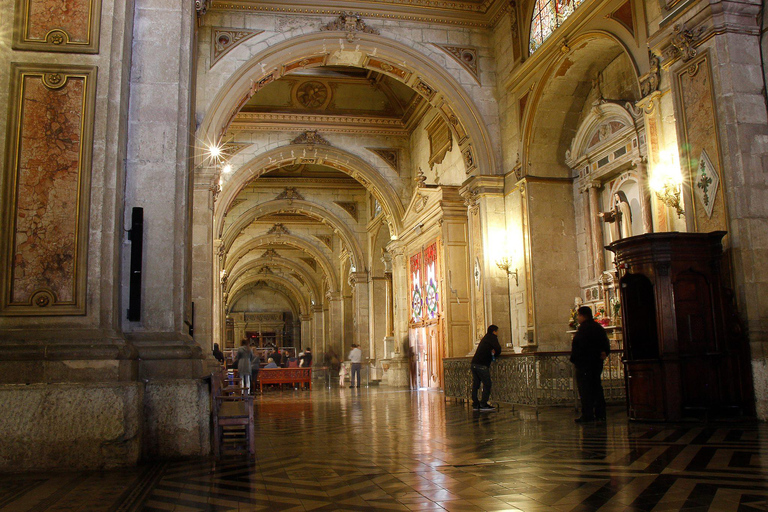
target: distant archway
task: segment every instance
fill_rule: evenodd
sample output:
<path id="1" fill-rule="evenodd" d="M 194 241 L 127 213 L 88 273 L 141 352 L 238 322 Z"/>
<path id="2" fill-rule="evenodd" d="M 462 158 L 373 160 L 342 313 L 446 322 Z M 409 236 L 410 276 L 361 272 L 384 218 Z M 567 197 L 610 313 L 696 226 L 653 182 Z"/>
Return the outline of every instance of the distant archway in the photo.
<path id="1" fill-rule="evenodd" d="M 499 150 L 494 150 L 493 142 L 479 110 L 467 92 L 448 71 L 426 56 L 404 44 L 375 34 L 359 33 L 353 47 L 349 49 L 330 32 L 321 32 L 291 38 L 268 48 L 252 56 L 220 89 L 210 104 L 206 105 L 204 118 L 197 132 L 197 139 L 203 141 L 219 141 L 234 117 L 246 101 L 261 88 L 295 70 L 330 65 L 344 65 L 364 68 L 385 74 L 404 83 L 420 94 L 446 119 L 454 134 L 463 154 L 467 173 L 500 174 L 497 162 Z M 204 148 L 198 148 L 196 164 L 204 161 Z"/>
<path id="2" fill-rule="evenodd" d="M 356 265 L 361 268 L 365 263 L 363 250 L 357 237 L 341 219 L 327 208 L 319 204 L 303 200 L 284 200 L 274 200 L 259 204 L 242 213 L 233 224 L 227 227 L 222 236 L 222 242 L 225 253 L 229 251 L 238 235 L 255 220 L 273 213 L 301 213 L 325 223 L 337 232 L 352 253 Z"/>
<path id="3" fill-rule="evenodd" d="M 268 245 L 280 244 L 295 248 L 303 251 L 317 261 L 328 281 L 332 291 L 337 291 L 339 288 L 339 281 L 331 261 L 319 250 L 315 244 L 300 237 L 295 234 L 288 235 L 265 235 L 251 239 L 248 243 L 238 248 L 232 253 L 227 255 L 225 261 L 225 268 L 231 270 L 237 262 L 240 259 L 252 251 Z"/>
<path id="4" fill-rule="evenodd" d="M 340 149 L 329 146 L 313 146 L 293 144 L 276 148 L 258 155 L 240 168 L 223 184 L 221 193 L 215 207 L 214 221 L 220 232 L 223 228 L 223 221 L 233 201 L 246 185 L 263 174 L 289 165 L 310 163 L 329 167 L 343 172 L 356 180 L 377 198 L 382 206 L 391 230 L 396 234 L 403 228 L 401 224 L 405 209 L 394 188 L 376 169 L 356 155 Z"/>

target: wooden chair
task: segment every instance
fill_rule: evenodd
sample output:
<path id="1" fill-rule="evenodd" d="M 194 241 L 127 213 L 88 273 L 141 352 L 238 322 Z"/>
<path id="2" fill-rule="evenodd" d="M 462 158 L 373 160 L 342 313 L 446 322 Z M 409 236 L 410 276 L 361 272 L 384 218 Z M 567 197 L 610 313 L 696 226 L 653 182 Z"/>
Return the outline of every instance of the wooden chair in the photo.
<path id="1" fill-rule="evenodd" d="M 250 456 L 255 456 L 255 438 L 253 397 L 249 395 L 242 395 L 239 383 L 236 392 L 230 395 L 224 394 L 230 386 L 222 387 L 221 377 L 214 375 L 213 381 L 213 418 L 214 454 L 218 459 L 224 451 L 238 451 L 241 447 L 247 450 Z"/>

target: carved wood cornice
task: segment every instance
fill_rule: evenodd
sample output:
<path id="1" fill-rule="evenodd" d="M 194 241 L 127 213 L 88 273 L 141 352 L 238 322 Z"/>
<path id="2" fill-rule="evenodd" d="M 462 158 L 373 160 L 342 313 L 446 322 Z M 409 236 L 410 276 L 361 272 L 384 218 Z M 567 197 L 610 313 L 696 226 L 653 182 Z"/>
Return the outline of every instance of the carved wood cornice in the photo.
<path id="1" fill-rule="evenodd" d="M 326 15 L 338 16 L 340 12 L 351 11 L 364 18 L 381 18 L 393 20 L 414 21 L 472 27 L 490 28 L 499 21 L 505 11 L 507 0 L 360 0 L 356 1 L 346 0 L 325 0 L 321 3 L 311 0 L 272 0 L 268 1 L 244 0 L 209 0 L 209 10 L 227 10 L 314 15 Z"/>

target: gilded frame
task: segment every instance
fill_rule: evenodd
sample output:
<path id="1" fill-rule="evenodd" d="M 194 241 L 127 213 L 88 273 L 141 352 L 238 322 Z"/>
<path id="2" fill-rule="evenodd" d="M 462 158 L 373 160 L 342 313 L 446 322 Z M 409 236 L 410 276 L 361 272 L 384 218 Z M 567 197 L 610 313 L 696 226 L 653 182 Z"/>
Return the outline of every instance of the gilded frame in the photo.
<path id="1" fill-rule="evenodd" d="M 101 11 L 101 0 L 89 0 L 88 34 L 86 42 L 70 42 L 70 35 L 64 28 L 52 26 L 48 29 L 44 39 L 37 39 L 29 37 L 29 19 L 30 5 L 34 0 L 16 0 L 15 5 L 14 24 L 12 46 L 13 50 L 39 51 L 46 52 L 69 53 L 99 54 L 99 46 Z"/>
<path id="2" fill-rule="evenodd" d="M 87 247 L 90 205 L 90 189 L 97 76 L 97 66 L 64 66 L 53 64 L 33 64 L 12 62 L 10 69 L 11 76 L 9 102 L 10 110 L 7 123 L 6 158 L 2 187 L 3 206 L 0 227 L 0 256 L 2 263 L 0 274 L 0 316 L 41 316 L 86 315 L 87 257 Z M 73 297 L 71 301 L 58 301 L 51 290 L 43 287 L 31 293 L 26 302 L 11 302 L 13 280 L 13 265 L 15 242 L 18 165 L 20 154 L 21 135 L 24 100 L 24 81 L 26 77 L 39 77 L 48 88 L 51 75 L 58 75 L 58 80 L 64 79 L 59 87 L 64 87 L 70 78 L 80 78 L 84 80 L 80 128 L 80 140 L 77 191 L 73 275 Z M 38 303 L 35 297 L 48 297 L 44 304 Z"/>

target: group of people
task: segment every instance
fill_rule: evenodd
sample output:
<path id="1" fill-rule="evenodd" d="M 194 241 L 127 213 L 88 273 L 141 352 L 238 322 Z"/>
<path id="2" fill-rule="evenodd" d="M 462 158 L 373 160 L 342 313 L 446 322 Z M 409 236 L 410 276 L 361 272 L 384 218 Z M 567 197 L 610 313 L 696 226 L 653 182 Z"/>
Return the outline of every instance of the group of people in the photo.
<path id="1" fill-rule="evenodd" d="M 262 366 L 262 360 L 256 346 L 252 346 L 247 339 L 243 339 L 235 355 L 231 367 L 237 369 L 243 388 L 247 393 L 251 392 L 251 384 L 256 382 L 258 373 Z M 310 367 L 312 363 L 312 353 L 310 348 L 308 347 L 296 357 L 294 352 L 290 349 L 278 350 L 277 345 L 271 345 L 271 351 L 266 356 L 263 368 L 267 369 L 289 367 Z M 212 351 L 213 355 L 221 364 L 226 365 L 225 356 L 216 342 Z"/>
<path id="2" fill-rule="evenodd" d="M 610 344 L 605 329 L 594 320 L 591 308 L 582 305 L 577 311 L 578 329 L 573 338 L 570 360 L 575 365 L 576 381 L 581 401 L 581 416 L 574 421 L 578 423 L 601 422 L 606 420 L 606 405 L 601 380 L 601 376 L 604 362 L 610 352 Z M 490 325 L 485 336 L 481 340 L 471 361 L 472 383 L 472 406 L 475 411 L 495 411 L 495 407 L 488 403 L 492 386 L 490 370 L 491 364 L 502 351 L 497 335 L 499 328 L 495 325 Z M 482 394 L 479 401 L 477 396 L 482 383 Z"/>

